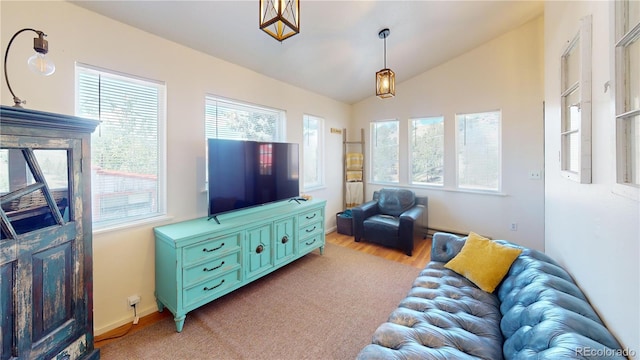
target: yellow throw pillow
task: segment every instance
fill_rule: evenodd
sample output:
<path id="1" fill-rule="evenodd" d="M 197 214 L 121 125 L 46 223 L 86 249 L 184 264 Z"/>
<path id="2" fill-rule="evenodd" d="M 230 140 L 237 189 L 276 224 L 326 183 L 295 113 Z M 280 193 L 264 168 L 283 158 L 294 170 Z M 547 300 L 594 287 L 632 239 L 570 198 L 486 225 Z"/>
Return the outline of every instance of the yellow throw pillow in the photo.
<path id="1" fill-rule="evenodd" d="M 448 262 L 444 266 L 465 277 L 486 292 L 493 292 L 507 273 L 512 264 L 523 250 L 499 244 L 475 233 L 471 232 L 460 252 Z"/>

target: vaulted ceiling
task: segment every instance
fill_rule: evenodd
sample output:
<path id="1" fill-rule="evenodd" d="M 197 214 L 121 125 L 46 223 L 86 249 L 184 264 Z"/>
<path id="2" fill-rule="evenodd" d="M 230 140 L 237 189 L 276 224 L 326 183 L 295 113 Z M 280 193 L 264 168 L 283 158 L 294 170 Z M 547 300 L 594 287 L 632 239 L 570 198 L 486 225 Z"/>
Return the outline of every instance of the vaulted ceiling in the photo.
<path id="1" fill-rule="evenodd" d="M 268 76 L 346 103 L 354 103 L 375 94 L 375 72 L 384 67 L 383 42 L 377 35 L 382 28 L 389 28 L 391 32 L 387 40 L 387 66 L 393 70 L 399 83 L 435 67 L 541 15 L 544 7 L 542 1 L 405 1 L 362 1 L 300 0 L 300 33 L 280 43 L 258 28 L 259 0 L 209 1 L 92 1 L 70 1 L 80 6 L 148 32 Z"/>

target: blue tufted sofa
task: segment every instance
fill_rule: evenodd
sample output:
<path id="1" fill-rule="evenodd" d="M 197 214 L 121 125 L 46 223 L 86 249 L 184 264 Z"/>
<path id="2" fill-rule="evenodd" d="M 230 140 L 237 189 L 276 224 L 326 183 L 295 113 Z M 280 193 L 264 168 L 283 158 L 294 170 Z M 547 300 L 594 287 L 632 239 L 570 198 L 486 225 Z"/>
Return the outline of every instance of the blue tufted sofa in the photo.
<path id="1" fill-rule="evenodd" d="M 431 261 L 416 279 L 411 290 L 389 317 L 374 333 L 371 344 L 364 347 L 358 355 L 357 359 L 490 359 L 626 359 L 626 353 L 605 326 L 569 274 L 553 260 L 543 253 L 500 240 L 495 240 L 502 244 L 524 249 L 494 293 L 487 293 L 462 276 L 443 266 L 461 250 L 466 238 L 446 233 L 437 233 L 433 236 Z"/>

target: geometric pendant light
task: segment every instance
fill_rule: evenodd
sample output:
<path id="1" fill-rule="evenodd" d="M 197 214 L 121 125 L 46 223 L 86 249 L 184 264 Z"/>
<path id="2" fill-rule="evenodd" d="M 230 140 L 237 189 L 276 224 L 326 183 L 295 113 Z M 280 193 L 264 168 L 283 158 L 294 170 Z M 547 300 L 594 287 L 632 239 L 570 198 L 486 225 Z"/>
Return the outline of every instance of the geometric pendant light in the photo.
<path id="1" fill-rule="evenodd" d="M 260 20 L 259 24 L 260 28 L 280 42 L 294 35 L 299 33 L 300 27 L 300 20 L 299 15 L 300 9 L 299 0 L 259 0 L 260 12 Z"/>
<path id="2" fill-rule="evenodd" d="M 378 33 L 379 38 L 384 39 L 384 68 L 376 73 L 376 96 L 382 99 L 386 98 L 395 97 L 395 73 L 391 70 L 386 67 L 386 39 L 390 33 L 389 29 L 385 28 Z"/>

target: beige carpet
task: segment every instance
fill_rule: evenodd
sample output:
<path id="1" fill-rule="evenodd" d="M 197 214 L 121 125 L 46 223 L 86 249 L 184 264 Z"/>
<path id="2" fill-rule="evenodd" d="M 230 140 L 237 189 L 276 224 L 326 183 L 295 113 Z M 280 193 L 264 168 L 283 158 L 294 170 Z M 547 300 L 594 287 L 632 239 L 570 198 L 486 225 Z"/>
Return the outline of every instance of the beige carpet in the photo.
<path id="1" fill-rule="evenodd" d="M 238 290 L 187 314 L 183 332 L 177 333 L 172 319 L 167 319 L 104 346 L 101 350 L 101 359 L 340 359 L 353 359 L 364 346 L 369 343 L 375 330 L 406 295 L 420 270 L 415 268 L 328 243 L 324 255 L 314 252 Z"/>

